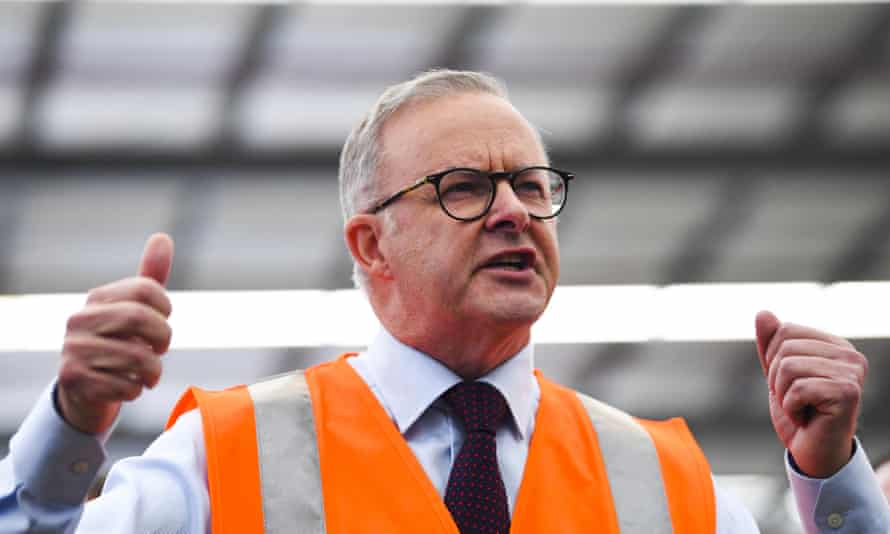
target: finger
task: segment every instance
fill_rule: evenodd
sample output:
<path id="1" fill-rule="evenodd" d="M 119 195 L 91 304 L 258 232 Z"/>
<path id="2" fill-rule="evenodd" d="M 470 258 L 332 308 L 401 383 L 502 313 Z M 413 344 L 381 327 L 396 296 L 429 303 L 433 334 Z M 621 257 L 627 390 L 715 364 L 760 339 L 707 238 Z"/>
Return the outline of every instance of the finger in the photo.
<path id="1" fill-rule="evenodd" d="M 105 303 L 129 301 L 139 302 L 148 305 L 166 317 L 170 315 L 173 307 L 164 287 L 155 280 L 150 278 L 137 276 L 123 279 L 94 289 L 90 291 L 87 300 L 87 304 L 98 303 Z"/>
<path id="2" fill-rule="evenodd" d="M 795 339 L 810 340 L 817 340 L 843 347 L 853 349 L 853 345 L 845 339 L 811 327 L 788 322 L 784 322 L 773 335 L 767 347 L 764 364 L 769 368 L 778 351 L 780 346 L 787 341 Z"/>
<path id="3" fill-rule="evenodd" d="M 167 283 L 171 270 L 174 251 L 174 244 L 172 239 L 169 235 L 162 233 L 157 233 L 150 236 L 146 242 L 140 263 L 139 271 L 139 275 L 153 279 L 163 286 Z"/>
<path id="4" fill-rule="evenodd" d="M 765 375 L 768 369 L 768 363 L 766 360 L 767 348 L 771 340 L 781 326 L 781 322 L 771 311 L 763 310 L 756 315 L 755 324 L 756 341 L 759 359 Z"/>
<path id="5" fill-rule="evenodd" d="M 121 302 L 94 304 L 88 306 L 71 316 L 68 321 L 67 330 L 68 334 L 83 333 L 110 337 L 119 339 L 140 338 L 150 345 L 156 354 L 163 354 L 169 347 L 172 331 L 170 326 L 165 317 L 153 308 L 140 303 L 127 301 Z"/>
<path id="6" fill-rule="evenodd" d="M 138 339 L 126 341 L 92 335 L 71 335 L 66 337 L 62 356 L 80 360 L 86 367 L 97 371 L 113 374 L 131 381 L 139 383 L 151 388 L 159 381 L 162 369 L 160 358 L 152 352 L 151 348 Z"/>
<path id="7" fill-rule="evenodd" d="M 774 382 L 771 386 L 781 404 L 785 396 L 795 381 L 808 378 L 820 378 L 837 381 L 847 381 L 862 385 L 864 381 L 857 366 L 844 361 L 833 360 L 825 358 L 816 358 L 805 356 L 790 356 L 782 359 L 775 374 Z"/>
<path id="8" fill-rule="evenodd" d="M 117 376 L 88 368 L 80 362 L 64 363 L 59 375 L 60 395 L 63 390 L 68 400 L 78 406 L 88 405 L 92 406 L 135 399 L 142 393 L 142 384 Z"/>
<path id="9" fill-rule="evenodd" d="M 867 370 L 867 361 L 864 355 L 853 349 L 818 340 L 808 339 L 792 339 L 782 342 L 778 349 L 775 357 L 771 360 L 768 372 L 767 381 L 771 391 L 776 392 L 777 374 L 784 364 L 784 359 L 788 357 L 799 357 L 808 358 L 814 361 L 824 359 L 845 362 L 851 365 L 851 369 L 855 369 L 863 381 Z"/>
<path id="10" fill-rule="evenodd" d="M 142 383 L 112 374 L 94 370 L 88 369 L 82 372 L 84 383 L 88 383 L 89 387 L 77 388 L 75 395 L 87 402 L 93 404 L 134 400 L 140 396 L 143 390 Z"/>
<path id="11" fill-rule="evenodd" d="M 797 425 L 806 425 L 815 414 L 844 417 L 855 426 L 855 417 L 846 417 L 847 415 L 858 411 L 862 388 L 853 382 L 828 379 L 820 377 L 810 377 L 796 379 L 789 388 L 781 404 L 783 410 Z"/>

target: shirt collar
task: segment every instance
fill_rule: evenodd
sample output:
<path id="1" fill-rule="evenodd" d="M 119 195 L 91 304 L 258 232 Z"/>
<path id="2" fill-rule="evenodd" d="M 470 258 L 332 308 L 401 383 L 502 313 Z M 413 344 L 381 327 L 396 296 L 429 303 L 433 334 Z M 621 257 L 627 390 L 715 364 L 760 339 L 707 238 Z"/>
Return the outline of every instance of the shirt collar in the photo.
<path id="1" fill-rule="evenodd" d="M 361 356 L 400 432 L 404 434 L 443 393 L 461 381 L 460 377 L 437 360 L 399 341 L 385 329 L 381 329 L 367 350 Z M 529 344 L 512 357 L 479 379 L 497 388 L 504 397 L 510 410 L 513 428 L 522 440 L 526 437 L 531 424 L 534 381 L 533 368 L 533 347 Z"/>

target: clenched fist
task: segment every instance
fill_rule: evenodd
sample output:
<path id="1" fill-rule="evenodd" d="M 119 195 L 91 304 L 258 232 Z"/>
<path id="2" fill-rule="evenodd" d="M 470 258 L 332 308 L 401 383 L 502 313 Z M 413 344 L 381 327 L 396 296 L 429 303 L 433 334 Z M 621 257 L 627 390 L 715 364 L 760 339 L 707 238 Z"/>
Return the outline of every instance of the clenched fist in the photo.
<path id="1" fill-rule="evenodd" d="M 172 332 L 166 318 L 171 314 L 171 304 L 164 287 L 171 269 L 173 254 L 173 240 L 165 234 L 154 234 L 147 240 L 140 264 L 138 276 L 122 279 L 90 291 L 84 308 L 70 317 L 67 326 L 58 378 L 57 399 L 61 414 L 67 422 L 80 431 L 94 434 L 104 432 L 113 424 L 122 402 L 136 399 L 145 387 L 153 387 L 159 380 L 161 373 L 160 357 L 169 347 Z"/>
<path id="2" fill-rule="evenodd" d="M 756 332 L 758 353 L 768 383 L 770 416 L 779 438 L 790 452 L 800 470 L 811 477 L 826 478 L 836 473 L 850 460 L 853 450 L 853 443 L 868 364 L 866 357 L 855 349 L 847 340 L 812 328 L 790 323 L 783 323 L 772 313 L 764 311 L 756 316 Z"/>

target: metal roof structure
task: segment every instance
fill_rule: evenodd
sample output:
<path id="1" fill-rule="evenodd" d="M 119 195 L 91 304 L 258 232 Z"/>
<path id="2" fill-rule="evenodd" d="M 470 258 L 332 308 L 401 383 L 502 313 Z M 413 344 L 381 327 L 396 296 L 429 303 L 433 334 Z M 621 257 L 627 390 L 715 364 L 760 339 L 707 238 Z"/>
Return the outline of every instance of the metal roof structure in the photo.
<path id="1" fill-rule="evenodd" d="M 172 289 L 290 289 L 351 287 L 351 265 L 342 240 L 336 181 L 337 155 L 347 132 L 385 87 L 430 67 L 488 70 L 506 82 L 515 104 L 543 133 L 555 164 L 578 174 L 560 224 L 563 284 L 646 284 L 866 280 L 890 280 L 890 5 L 869 3 L 764 5 L 738 4 L 367 4 L 194 2 L 6 1 L 0 7 L 0 294 L 78 292 L 133 273 L 145 236 L 162 229 L 178 242 Z M 540 345 L 536 363 L 557 379 L 645 417 L 687 416 L 719 473 L 781 473 L 781 457 L 768 420 L 763 386 L 753 344 L 736 342 Z M 142 446 L 156 432 L 178 391 L 187 383 L 222 387 L 332 356 L 332 351 L 294 348 L 285 350 L 193 351 L 169 354 L 163 385 L 130 407 L 119 428 L 122 453 Z M 2 357 L 0 432 L 10 434 L 56 369 L 57 354 L 6 354 Z M 890 448 L 884 407 L 889 403 L 890 341 L 871 340 L 858 343 L 873 363 L 862 423 L 866 445 L 878 451 Z"/>

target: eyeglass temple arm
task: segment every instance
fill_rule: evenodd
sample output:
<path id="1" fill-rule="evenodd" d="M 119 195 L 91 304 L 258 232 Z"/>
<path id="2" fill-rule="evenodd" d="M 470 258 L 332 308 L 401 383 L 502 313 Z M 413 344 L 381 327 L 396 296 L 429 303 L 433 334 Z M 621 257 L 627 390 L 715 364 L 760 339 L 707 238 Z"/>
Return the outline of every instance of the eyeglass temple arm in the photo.
<path id="1" fill-rule="evenodd" d="M 404 195 L 428 183 L 433 183 L 434 176 L 426 176 L 419 179 L 414 183 L 400 190 L 378 204 L 370 211 L 373 215 L 397 200 Z"/>

